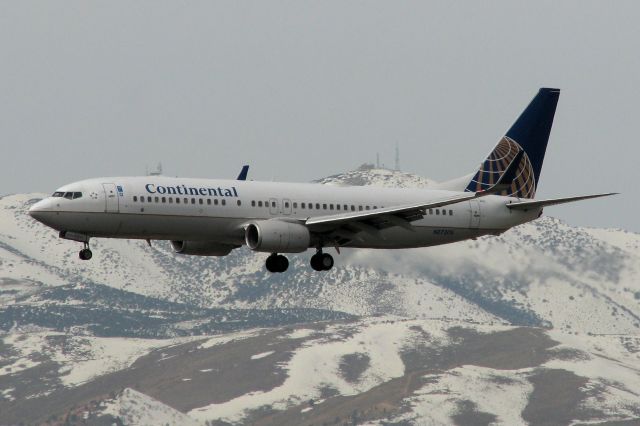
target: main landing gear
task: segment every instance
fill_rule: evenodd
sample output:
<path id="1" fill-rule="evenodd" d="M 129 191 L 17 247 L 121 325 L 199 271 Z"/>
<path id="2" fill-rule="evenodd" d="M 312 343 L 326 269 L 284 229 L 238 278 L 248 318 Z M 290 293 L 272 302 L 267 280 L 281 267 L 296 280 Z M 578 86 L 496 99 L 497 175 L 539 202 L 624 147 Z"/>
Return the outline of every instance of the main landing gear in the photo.
<path id="1" fill-rule="evenodd" d="M 310 263 L 312 268 L 316 271 L 326 271 L 331 270 L 334 264 L 334 260 L 332 256 L 327 253 L 323 253 L 321 249 L 318 249 L 316 254 L 311 257 Z"/>
<path id="2" fill-rule="evenodd" d="M 289 263 L 287 257 L 274 253 L 267 258 L 266 263 L 266 267 L 269 272 L 276 273 L 281 273 L 287 270 Z"/>
<path id="3" fill-rule="evenodd" d="M 84 248 L 79 252 L 79 258 L 82 260 L 90 260 L 92 257 L 92 252 L 89 247 L 89 245 L 86 241 L 84 244 Z"/>
<path id="4" fill-rule="evenodd" d="M 321 249 L 318 249 L 316 254 L 311 257 L 310 263 L 312 268 L 316 271 L 329 271 L 334 265 L 334 259 L 329 253 L 323 253 Z M 266 268 L 269 272 L 276 273 L 280 273 L 284 272 L 288 269 L 289 263 L 288 259 L 284 255 L 273 253 L 266 260 Z"/>

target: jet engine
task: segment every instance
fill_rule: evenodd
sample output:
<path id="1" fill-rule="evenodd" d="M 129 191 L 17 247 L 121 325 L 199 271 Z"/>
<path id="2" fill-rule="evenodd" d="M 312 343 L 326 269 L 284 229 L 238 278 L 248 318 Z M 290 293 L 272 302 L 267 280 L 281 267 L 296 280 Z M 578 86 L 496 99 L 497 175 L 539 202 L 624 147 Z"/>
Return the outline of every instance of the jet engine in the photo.
<path id="1" fill-rule="evenodd" d="M 176 253 L 188 255 L 209 256 L 227 256 L 235 246 L 221 244 L 207 241 L 171 241 L 171 245 Z"/>
<path id="2" fill-rule="evenodd" d="M 245 234 L 245 241 L 248 247 L 255 251 L 277 253 L 292 253 L 303 252 L 309 247 L 311 236 L 307 227 L 301 224 L 279 220 L 265 220 L 251 223 L 246 227 Z"/>

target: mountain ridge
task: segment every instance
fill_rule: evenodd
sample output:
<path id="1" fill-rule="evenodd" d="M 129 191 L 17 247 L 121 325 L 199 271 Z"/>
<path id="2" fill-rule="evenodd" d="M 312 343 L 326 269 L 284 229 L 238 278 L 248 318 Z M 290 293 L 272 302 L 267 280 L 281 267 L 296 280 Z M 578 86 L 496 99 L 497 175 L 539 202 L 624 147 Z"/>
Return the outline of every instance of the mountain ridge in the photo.
<path id="1" fill-rule="evenodd" d="M 342 250 L 332 271 L 315 273 L 308 266 L 310 253 L 291 255 L 289 271 L 272 275 L 264 270 L 264 255 L 242 248 L 221 259 L 176 255 L 167 242 L 97 239 L 91 242 L 95 257 L 86 263 L 77 258 L 78 243 L 59 239 L 55 232 L 32 220 L 25 212 L 42 194 L 19 194 L 0 198 L 0 382 L 0 423 L 34 422 L 111 424 L 117 421 L 142 424 L 162 422 L 205 424 L 319 424 L 336 422 L 371 425 L 496 423 L 501 424 L 573 424 L 640 420 L 640 282 L 640 235 L 622 230 L 574 227 L 548 216 L 495 236 L 435 247 L 405 250 Z M 327 177 L 321 183 L 427 187 L 434 182 L 417 176 L 385 170 L 363 169 Z"/>

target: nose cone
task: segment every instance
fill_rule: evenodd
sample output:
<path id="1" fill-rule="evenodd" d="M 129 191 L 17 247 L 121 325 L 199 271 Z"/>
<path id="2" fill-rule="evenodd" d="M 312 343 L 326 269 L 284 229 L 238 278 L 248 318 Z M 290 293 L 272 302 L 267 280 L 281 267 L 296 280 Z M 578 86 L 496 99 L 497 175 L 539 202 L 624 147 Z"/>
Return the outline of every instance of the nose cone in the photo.
<path id="1" fill-rule="evenodd" d="M 35 204 L 29 208 L 28 213 L 31 217 L 40 222 L 47 224 L 47 218 L 51 217 L 53 213 L 53 207 L 51 201 L 47 199 L 43 199 Z"/>

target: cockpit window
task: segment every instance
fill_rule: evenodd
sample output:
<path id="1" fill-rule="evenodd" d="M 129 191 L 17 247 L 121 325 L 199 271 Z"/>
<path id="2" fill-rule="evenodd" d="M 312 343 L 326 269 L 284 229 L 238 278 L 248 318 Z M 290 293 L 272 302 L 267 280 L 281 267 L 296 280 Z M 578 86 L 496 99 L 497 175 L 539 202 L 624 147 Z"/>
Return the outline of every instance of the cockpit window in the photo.
<path id="1" fill-rule="evenodd" d="M 81 198 L 82 196 L 82 192 L 55 192 L 52 197 L 63 197 L 70 200 L 75 199 Z"/>

